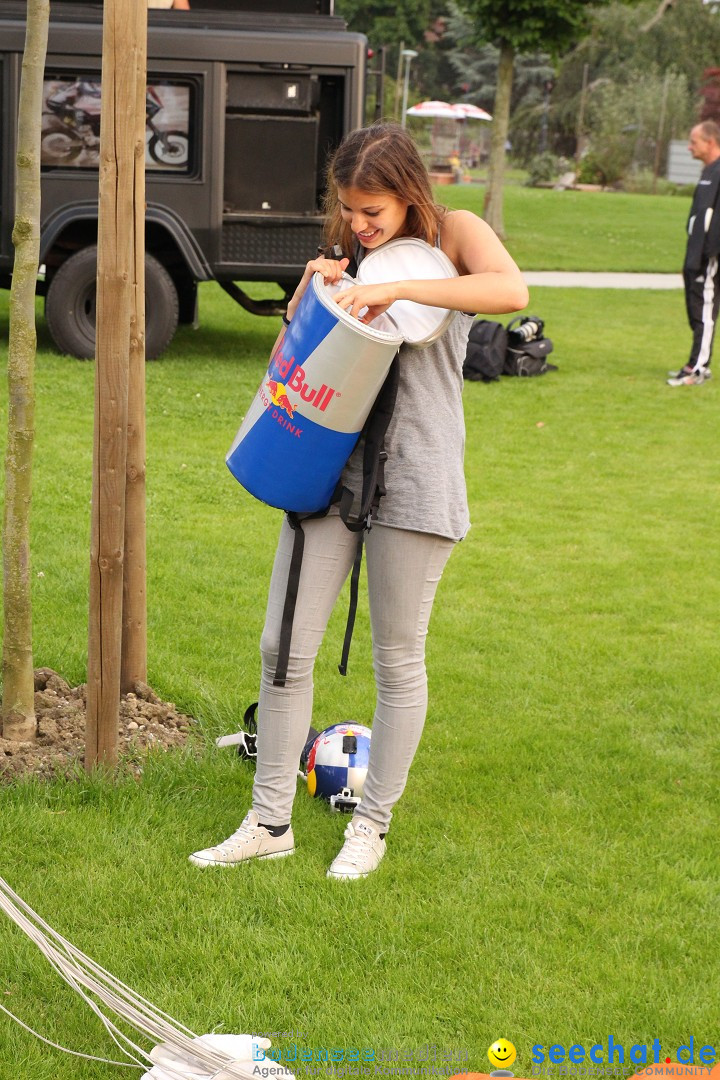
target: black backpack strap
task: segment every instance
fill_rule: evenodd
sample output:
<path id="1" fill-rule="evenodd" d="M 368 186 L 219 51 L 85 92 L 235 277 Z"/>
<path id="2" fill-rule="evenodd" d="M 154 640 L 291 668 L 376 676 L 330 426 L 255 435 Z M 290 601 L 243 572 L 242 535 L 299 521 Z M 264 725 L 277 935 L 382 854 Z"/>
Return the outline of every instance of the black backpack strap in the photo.
<path id="1" fill-rule="evenodd" d="M 289 512 L 286 517 L 294 532 L 293 547 L 288 575 L 288 580 L 281 624 L 280 636 L 276 669 L 272 685 L 280 687 L 285 686 L 289 657 L 293 622 L 299 586 L 305 537 L 302 527 L 302 522 L 296 514 Z"/>
<path id="2" fill-rule="evenodd" d="M 364 442 L 363 465 L 363 478 L 360 506 L 354 517 L 349 513 L 353 500 L 352 492 L 348 500 L 345 487 L 341 490 L 339 499 L 333 498 L 340 503 L 340 514 L 347 528 L 354 532 L 369 528 L 369 521 L 380 500 L 386 494 L 384 467 L 388 456 L 384 446 L 385 437 L 394 410 L 399 381 L 399 368 L 397 357 L 393 361 L 385 380 L 363 430 Z"/>
<path id="3" fill-rule="evenodd" d="M 350 648 L 355 621 L 357 608 L 360 575 L 365 537 L 365 532 L 361 531 L 358 536 L 356 553 L 350 579 L 350 599 L 341 659 L 338 669 L 341 675 L 346 676 Z"/>
<path id="4" fill-rule="evenodd" d="M 360 572 L 362 563 L 365 535 L 371 526 L 371 519 L 381 499 L 386 493 L 384 467 L 388 456 L 384 446 L 384 440 L 395 405 L 399 380 L 399 368 L 396 356 L 391 367 L 365 427 L 365 441 L 363 457 L 363 484 L 360 510 L 355 518 L 351 518 L 349 512 L 353 499 L 352 495 L 344 488 L 340 502 L 340 515 L 347 528 L 358 533 L 358 543 L 350 581 L 350 600 L 339 673 L 346 676 L 350 647 L 356 615 Z"/>

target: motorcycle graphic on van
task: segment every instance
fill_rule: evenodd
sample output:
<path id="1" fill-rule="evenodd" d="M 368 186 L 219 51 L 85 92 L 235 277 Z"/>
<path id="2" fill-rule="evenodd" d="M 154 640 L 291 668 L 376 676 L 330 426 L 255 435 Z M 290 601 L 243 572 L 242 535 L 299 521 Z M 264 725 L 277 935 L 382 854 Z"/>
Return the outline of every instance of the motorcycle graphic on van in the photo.
<path id="1" fill-rule="evenodd" d="M 99 162 L 101 106 L 101 82 L 79 78 L 72 82 L 46 82 L 46 92 L 41 139 L 41 163 L 46 166 L 97 167 Z M 149 85 L 146 94 L 147 160 L 166 168 L 184 169 L 188 165 L 189 143 L 187 131 L 187 88 L 167 86 L 160 88 Z M 162 111 L 173 111 L 186 121 L 185 130 L 170 130 L 156 119 Z"/>

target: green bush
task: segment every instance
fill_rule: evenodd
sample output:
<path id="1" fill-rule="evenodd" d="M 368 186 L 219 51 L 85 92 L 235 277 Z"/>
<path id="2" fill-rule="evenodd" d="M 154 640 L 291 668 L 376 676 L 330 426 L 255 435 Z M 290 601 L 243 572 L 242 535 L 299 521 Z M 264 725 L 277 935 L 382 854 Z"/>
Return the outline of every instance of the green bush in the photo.
<path id="1" fill-rule="evenodd" d="M 650 170 L 643 170 L 631 174 L 625 177 L 622 182 L 622 191 L 634 194 L 648 194 L 669 195 L 692 196 L 694 185 L 680 185 L 660 176 L 655 178 Z"/>
<path id="2" fill-rule="evenodd" d="M 535 187 L 552 182 L 557 178 L 562 169 L 561 160 L 553 153 L 546 151 L 532 158 L 528 166 L 528 175 L 526 181 L 526 186 Z"/>
<path id="3" fill-rule="evenodd" d="M 607 187 L 618 183 L 622 178 L 629 163 L 629 158 L 622 140 L 609 140 L 602 148 L 590 150 L 581 160 L 577 175 L 578 183 L 598 184 Z"/>

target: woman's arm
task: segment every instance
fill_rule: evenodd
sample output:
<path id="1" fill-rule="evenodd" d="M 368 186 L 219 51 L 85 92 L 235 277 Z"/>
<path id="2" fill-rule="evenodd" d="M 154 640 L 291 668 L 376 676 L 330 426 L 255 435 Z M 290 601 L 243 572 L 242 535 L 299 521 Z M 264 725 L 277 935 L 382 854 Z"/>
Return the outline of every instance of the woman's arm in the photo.
<path id="1" fill-rule="evenodd" d="M 401 299 L 443 308 L 488 314 L 513 312 L 525 307 L 529 300 L 527 287 L 517 266 L 491 228 L 481 219 L 469 211 L 460 210 L 449 213 L 443 221 L 441 231 L 442 249 L 458 270 L 459 277 L 435 280 L 404 280 L 369 286 L 354 286 L 337 294 L 333 299 L 357 318 L 361 309 L 367 306 L 368 310 L 361 321 L 368 322 L 384 311 L 395 301 Z"/>

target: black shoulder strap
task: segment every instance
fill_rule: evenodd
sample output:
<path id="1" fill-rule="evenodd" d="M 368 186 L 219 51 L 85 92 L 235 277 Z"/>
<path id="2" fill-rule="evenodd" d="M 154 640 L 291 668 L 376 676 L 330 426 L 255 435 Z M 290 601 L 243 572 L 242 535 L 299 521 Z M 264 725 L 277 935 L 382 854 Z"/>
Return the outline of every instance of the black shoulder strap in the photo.
<path id="1" fill-rule="evenodd" d="M 295 608 L 297 599 L 304 546 L 304 534 L 301 521 L 296 513 L 288 512 L 287 519 L 294 531 L 293 546 L 288 576 L 288 580 L 281 624 L 279 647 L 276 669 L 272 685 L 281 687 L 285 685 Z"/>
<path id="2" fill-rule="evenodd" d="M 351 575 L 349 608 L 339 672 L 346 676 L 350 647 L 357 609 L 359 581 L 365 536 L 370 527 L 371 518 L 381 499 L 386 493 L 384 468 L 387 457 L 384 442 L 388 426 L 394 410 L 399 380 L 399 364 L 396 356 L 376 401 L 365 428 L 365 441 L 363 459 L 363 481 L 361 506 L 355 520 L 349 520 L 349 514 L 343 514 L 343 500 L 340 501 L 340 514 L 347 528 L 358 532 L 358 545 Z"/>
<path id="3" fill-rule="evenodd" d="M 339 483 L 327 509 L 309 514 L 287 513 L 287 519 L 294 531 L 293 545 L 281 625 L 277 663 L 272 685 L 282 687 L 286 683 L 293 623 L 301 572 L 304 543 L 303 520 L 326 516 L 331 505 L 339 504 L 340 517 L 348 529 L 358 533 L 357 550 L 351 574 L 350 602 L 339 672 L 345 676 L 356 613 L 360 573 L 365 532 L 369 529 L 371 516 L 385 493 L 384 465 L 387 458 L 384 441 L 395 403 L 399 380 L 398 359 L 396 355 L 363 430 L 365 440 L 363 456 L 363 481 L 359 511 L 352 515 L 354 493 Z"/>

